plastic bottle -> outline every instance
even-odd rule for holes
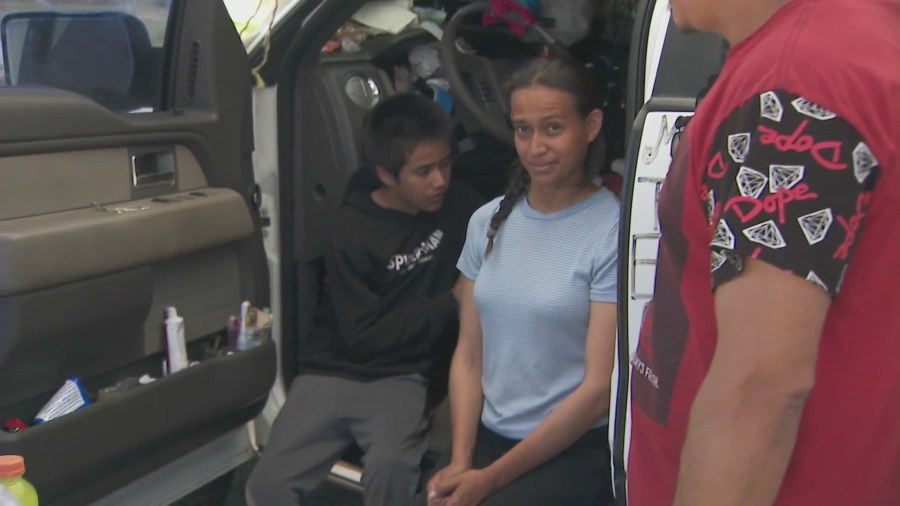
[[[165,321],[166,337],[168,360],[168,372],[172,374],[188,367],[188,365],[183,318],[178,315],[175,307],[168,307],[166,310],[167,317]]]
[[[20,502],[22,506],[38,506],[38,496],[33,486],[23,478],[25,471],[24,457],[17,455],[2,455],[0,458],[0,484]]]

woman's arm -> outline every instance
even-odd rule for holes
[[[474,281],[462,275],[453,290],[458,296],[460,307],[460,329],[458,341],[451,364],[449,379],[449,392],[452,434],[452,454],[450,464],[435,475],[428,484],[429,504],[437,506],[444,505],[450,490],[439,492],[445,483],[467,470],[471,468],[478,426],[483,404],[483,394],[481,386],[482,372],[482,333],[479,316],[473,298]]]
[[[590,429],[609,410],[609,397],[616,331],[616,304],[592,301],[585,350],[585,375],[581,385],[570,394],[525,438],[502,457],[483,470],[492,491],[502,488],[520,476],[552,458],[567,448]],[[457,434],[454,427],[454,439]]]
[[[482,332],[479,316],[473,298],[474,281],[461,275],[460,306],[460,330],[457,346],[452,359],[449,380],[449,389],[452,435],[452,451],[451,466],[470,467],[483,403],[482,381]]]

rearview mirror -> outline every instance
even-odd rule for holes
[[[146,27],[138,18],[123,12],[97,12],[83,13],[61,12],[17,12],[5,16],[0,23],[0,40],[3,50],[3,66],[7,85],[20,86],[44,86],[62,89],[78,93],[114,110],[128,110],[154,104],[144,89],[146,85],[141,78],[150,59],[152,49]]]

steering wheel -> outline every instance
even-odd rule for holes
[[[468,111],[476,122],[497,139],[509,145],[513,145],[513,132],[506,119],[508,108],[505,103],[504,90],[493,64],[488,58],[476,55],[463,53],[458,50],[456,43],[458,29],[466,16],[478,12],[491,10],[490,2],[477,2],[460,9],[445,26],[440,45],[440,59],[453,96],[462,107]],[[533,24],[528,26],[528,30],[534,31],[546,45],[550,47],[556,54],[565,55],[569,54],[565,46],[557,41],[540,26]],[[481,100],[477,100],[462,76],[463,69],[475,79],[475,87],[479,92]]]

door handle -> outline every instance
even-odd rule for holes
[[[133,153],[130,158],[131,162],[132,186],[135,189],[142,189],[151,187],[166,186],[173,186],[175,183],[175,162],[174,153],[170,150],[155,151],[139,153]]]

